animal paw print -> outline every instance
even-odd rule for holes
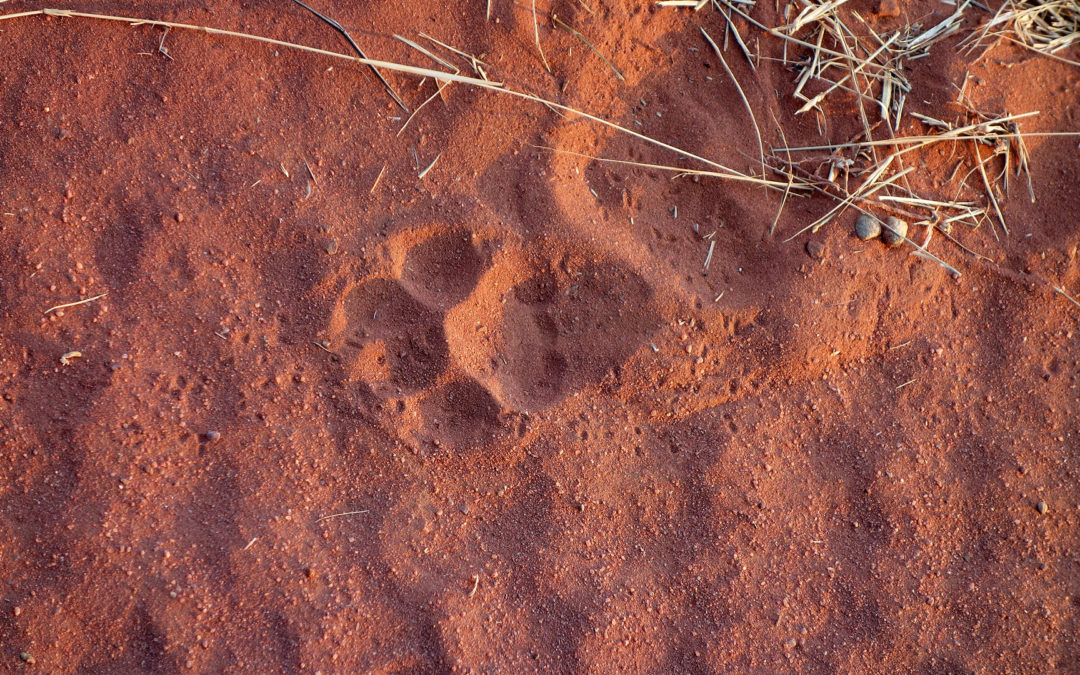
[[[355,288],[345,297],[344,308],[347,324],[344,344],[360,351],[360,357],[354,367],[360,377],[374,385],[383,384],[383,394],[390,396],[411,394],[431,386],[447,368],[449,354],[440,314],[412,297],[395,279],[377,278],[365,282]]]
[[[498,260],[468,232],[452,231],[432,235],[405,251],[396,277],[366,280],[347,294],[342,303],[341,342],[353,352],[345,357],[351,377],[366,382],[380,398],[399,400],[396,428],[412,429],[415,438],[461,448],[481,445],[503,428],[503,418],[512,411],[537,413],[613,373],[617,379],[621,365],[642,346],[659,324],[652,288],[641,276],[621,263],[586,260],[573,266],[566,262],[551,268],[537,267],[524,251],[501,251]],[[455,329],[448,343],[447,325]]]
[[[503,348],[507,363],[497,372],[504,400],[524,411],[542,410],[591,383],[599,381],[609,372],[617,368],[638,349],[658,325],[659,319],[652,305],[652,289],[638,274],[618,264],[587,262],[576,271],[542,272],[514,286],[504,307],[502,320]]]
[[[466,377],[449,383],[434,390],[419,403],[426,434],[434,440],[458,450],[478,448],[498,438],[505,430],[504,418],[500,406],[488,390],[475,380]]]
[[[445,330],[448,312],[468,298],[489,266],[491,253],[468,232],[454,230],[430,236],[406,250],[396,278],[373,278],[361,283],[346,294],[340,306],[339,334],[337,338],[351,379],[364,381],[381,399],[398,399],[396,429],[408,429],[408,435],[420,442],[460,451],[480,446],[499,435],[504,426],[503,409],[489,391],[480,383],[455,367]]]
[[[474,244],[471,234],[458,231],[438,234],[429,238],[410,249],[403,262],[400,282],[411,294],[429,307],[445,311],[457,305],[468,297],[487,268],[489,257]]]

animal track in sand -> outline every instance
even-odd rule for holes
[[[400,277],[402,285],[416,298],[430,307],[447,311],[467,298],[486,269],[490,257],[474,245],[472,232],[457,230],[435,235],[412,247],[405,256]]]
[[[377,358],[384,360],[390,383],[406,394],[414,393],[431,386],[446,369],[449,361],[449,353],[442,325],[442,316],[415,299],[393,279],[378,278],[364,282],[348,293],[343,301],[346,324],[344,339],[345,344],[362,350],[374,343],[382,343],[385,352]]]
[[[452,450],[461,451],[478,447],[498,436],[504,425],[500,417],[500,407],[487,389],[473,379],[462,379],[443,385],[425,396],[420,405],[425,427],[435,440]]]
[[[457,372],[445,331],[447,313],[468,297],[489,265],[490,253],[476,245],[473,233],[461,229],[437,233],[400,252],[400,275],[396,278],[375,278],[364,281],[346,294],[337,319],[338,340],[345,348],[348,369],[354,376],[367,382],[382,397],[399,399],[398,414],[408,409],[402,398],[415,396],[421,423],[416,438],[453,451],[463,451],[477,447],[498,436],[504,425],[501,406],[481,382]]]
[[[619,264],[587,262],[576,272],[542,272],[515,286],[508,297],[502,317],[503,352],[507,363],[498,372],[504,400],[521,410],[537,412],[613,372],[642,344],[658,325],[659,319],[651,304],[652,290],[640,276]]]
[[[449,230],[428,237],[400,252],[399,278],[371,278],[350,291],[343,300],[340,336],[345,345],[361,350],[349,369],[387,399],[419,395],[416,408],[423,421],[420,436],[457,450],[475,447],[500,434],[504,407],[527,412],[541,411],[590,385],[610,377],[619,379],[621,365],[643,345],[660,323],[649,283],[623,263],[586,260],[528,272],[528,262],[516,255],[517,263],[501,262],[490,276],[491,254],[466,230]],[[491,341],[460,330],[463,320],[469,328],[486,320],[495,322]],[[488,351],[491,369],[475,367],[475,350]],[[446,330],[455,330],[449,343]]]

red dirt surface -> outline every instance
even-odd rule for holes
[[[693,165],[607,128],[500,94],[452,85],[397,135],[405,117],[366,69],[351,63],[209,34],[74,19],[33,17],[0,23],[0,671],[57,673],[248,672],[1080,673],[1079,310],[1052,288],[1080,295],[1080,155],[1075,137],[1030,139],[1035,204],[1016,180],[1003,207],[1011,235],[990,224],[953,233],[983,261],[936,236],[930,248],[963,272],[958,280],[935,263],[852,236],[853,211],[814,234],[784,241],[832,206],[825,198],[789,199],[774,235],[769,234],[781,197],[757,187],[670,174],[541,150],[541,145],[612,158]],[[757,146],[744,106],[697,29],[723,37],[723,15],[604,0],[541,3],[541,38],[553,75],[546,73],[535,48],[530,3],[485,2],[321,3],[373,57],[432,65],[393,36],[426,33],[487,61],[489,75],[745,171],[756,168]],[[989,113],[1042,111],[1024,131],[1080,130],[1080,68],[1001,45],[976,64],[955,43],[989,15],[972,8],[963,30],[911,65],[908,110],[945,118],[967,71],[969,101]],[[340,36],[289,2],[66,3],[82,10],[174,20],[255,33],[346,52]],[[794,73],[769,60],[753,73],[732,44],[725,55],[756,111],[767,146],[781,146],[771,115],[783,125],[790,145],[847,140],[860,125],[838,98],[822,137],[812,115],[795,116]],[[900,3],[898,17],[856,0],[848,4],[880,31],[943,20],[954,8],[935,2]],[[954,198],[948,147],[925,154],[911,180],[927,197]],[[412,108],[436,92],[433,82],[386,74]],[[552,9],[625,73],[624,83],[574,36],[546,19]],[[752,49],[779,58],[781,44],[737,20]],[[771,2],[751,10],[766,26],[783,23]],[[45,315],[46,308],[104,293],[107,297]],[[717,243],[707,276],[702,269],[710,232]],[[902,133],[927,132],[907,116]],[[5,13],[39,7],[11,1]]]

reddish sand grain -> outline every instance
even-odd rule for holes
[[[453,84],[398,136],[402,114],[367,71],[352,64],[202,33],[169,31],[143,27],[38,17],[0,22],[0,662],[3,672],[93,673],[205,672],[1080,673],[1079,310],[1052,288],[1080,296],[1080,154],[1075,137],[1031,140],[1034,205],[1016,181],[1003,208],[1012,233],[959,229],[954,236],[998,263],[976,259],[937,236],[931,247],[964,274],[851,235],[852,212],[813,235],[783,241],[831,207],[824,198],[790,199],[773,237],[769,235],[780,197],[753,186],[689,179],[542,150],[542,146],[639,161],[691,164],[591,123],[518,100]],[[391,36],[426,33],[486,60],[489,75],[736,167],[756,169],[757,145],[742,103],[697,29],[723,36],[722,16],[606,1],[538,3],[580,31],[627,76],[623,83],[568,30],[539,29],[553,76],[539,62],[528,4],[469,2],[322,3],[374,57],[431,65]],[[1002,46],[973,67],[955,45],[968,28],[911,65],[909,110],[942,117],[966,73],[969,100],[990,113],[1042,111],[1025,131],[1080,130],[1080,69]],[[239,29],[345,52],[340,36],[290,3],[184,2],[78,2],[64,6]],[[727,54],[772,147],[781,145],[768,112],[780,119],[792,146],[848,138],[860,127],[850,109],[836,108],[823,139],[812,116],[794,116],[793,74],[771,61],[752,71],[732,46]],[[937,23],[953,9],[937,2],[900,3],[899,17],[875,16],[875,2],[848,2],[882,32],[910,22]],[[930,197],[953,198],[949,147],[923,156],[911,181]],[[412,107],[434,93],[434,83],[387,75]],[[752,49],[778,57],[781,46],[740,22]],[[108,292],[105,298],[44,316],[47,307]],[[754,10],[770,26],[781,22],[770,2]],[[707,234],[717,244],[706,276]]]

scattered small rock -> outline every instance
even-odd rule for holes
[[[904,241],[908,231],[908,223],[893,216],[889,216],[881,233],[882,239],[887,246],[892,247],[899,247]]]
[[[864,240],[869,240],[880,236],[882,230],[880,221],[872,215],[863,213],[859,215],[855,222],[855,232],[859,239]]]
[[[21,660],[27,664],[32,665],[36,663],[36,659],[28,652],[21,652],[19,656]]]
[[[338,250],[338,243],[335,239],[331,239],[325,246],[325,250],[328,255],[334,255]]]
[[[806,251],[813,259],[823,259],[825,252],[825,246],[823,242],[816,240],[809,240],[806,245]]]
[[[1048,505],[1043,501],[1039,501],[1036,505],[1036,510],[1041,514],[1046,514],[1048,510]]]
[[[206,433],[206,438],[208,442],[215,442],[219,440],[221,436],[220,432],[215,430],[211,430]]]

